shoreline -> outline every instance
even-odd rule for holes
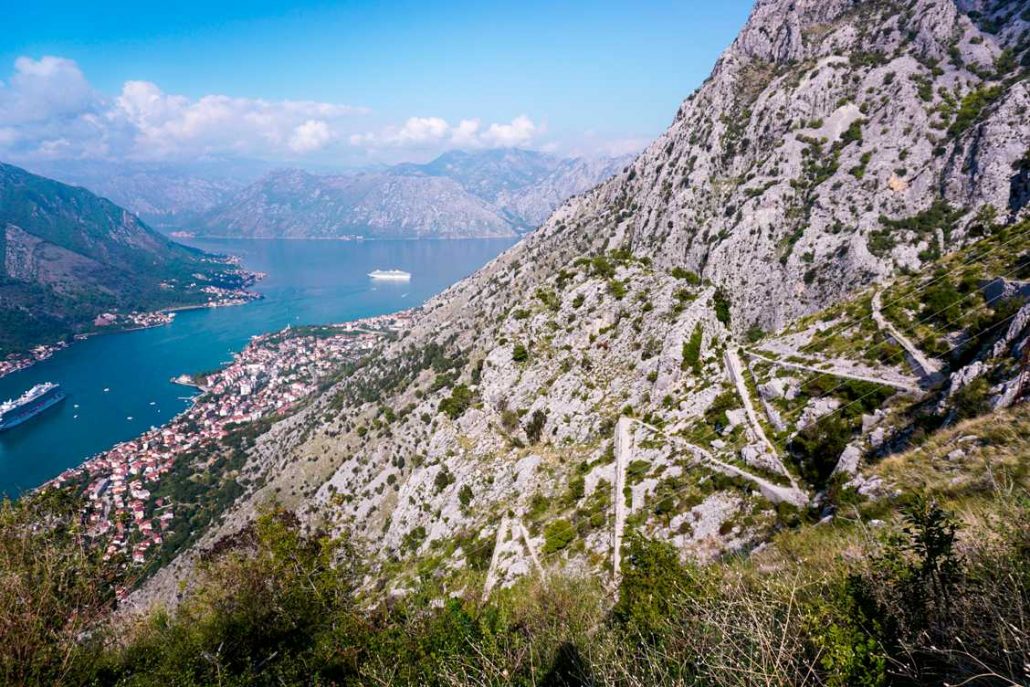
[[[368,336],[381,336],[388,333],[401,331],[409,326],[414,314],[421,308],[413,307],[397,311],[340,322],[320,325],[304,325],[337,331],[339,336],[363,335]],[[191,410],[201,397],[212,390],[211,385],[201,385],[195,381],[195,375],[200,373],[183,373],[169,379],[170,383],[196,389],[201,392],[190,399],[190,406],[170,417],[164,424],[153,427],[137,436],[115,444],[110,448],[86,457],[77,465],[67,468],[57,475],[30,489],[25,490],[25,493],[36,492],[52,486],[62,486],[58,483],[66,479],[68,475],[79,472],[97,459],[102,457],[120,445],[134,441],[147,432],[166,428]],[[253,336],[243,350],[234,354],[232,359],[210,373],[210,376],[219,376],[239,362],[247,350],[253,346],[258,346],[281,335],[295,332],[296,328],[291,324],[280,329]],[[310,336],[300,332],[299,337]]]
[[[242,305],[264,298],[263,294],[248,289],[267,275],[262,272],[250,271],[242,268],[242,259],[235,255],[222,255],[215,258],[218,263],[235,268],[236,275],[245,277],[242,285],[236,289],[228,289],[211,285],[202,288],[197,293],[217,298],[206,302],[172,306],[144,312],[116,313],[101,313],[94,318],[92,331],[66,335],[67,339],[55,342],[38,344],[27,351],[15,351],[0,361],[0,379],[29,368],[52,357],[57,352],[67,348],[77,341],[83,341],[98,335],[127,333],[172,324],[176,313],[191,310]],[[128,319],[127,326],[111,329],[103,329],[108,324],[96,324],[100,320],[107,317]]]
[[[84,341],[98,336],[123,334],[166,326],[173,324],[175,314],[179,312],[245,305],[263,298],[261,294],[254,292],[242,291],[251,296],[235,302],[211,302],[169,307],[147,312],[141,315],[165,314],[169,316],[168,320],[116,329],[96,330],[72,335],[72,340],[53,343],[41,344],[26,352],[16,352],[9,355],[18,356],[11,362],[9,367],[0,367],[0,375],[0,379],[28,369],[51,358],[56,353],[72,346],[75,342]],[[33,353],[38,349],[45,349],[42,354]],[[0,366],[10,362],[6,359],[0,362]]]
[[[103,551],[106,559],[121,556],[123,568],[144,565],[164,544],[164,536],[174,529],[173,517],[182,504],[162,497],[155,500],[153,494],[181,456],[200,446],[219,445],[239,425],[290,415],[319,389],[319,384],[346,363],[356,361],[373,350],[384,338],[410,328],[415,308],[317,327],[327,330],[328,336],[287,327],[253,337],[244,349],[234,354],[232,360],[207,376],[205,387],[196,384],[194,375],[185,373],[169,381],[200,389],[184,409],[163,423],[88,457],[25,493],[38,493],[73,485],[86,499],[81,522],[92,545]]]
[[[41,344],[25,352],[15,352],[0,362],[0,379],[12,374],[25,370],[49,359],[56,353],[69,347],[74,342],[60,341],[55,343]]]

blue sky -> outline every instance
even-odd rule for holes
[[[615,151],[656,135],[669,123],[680,101],[700,83],[746,19],[751,2],[525,2],[520,4],[399,2],[297,3],[288,8],[262,0],[234,3],[49,2],[40,0],[7,6],[0,49],[0,143],[17,155],[175,156],[237,154],[280,159],[303,158],[352,162],[423,158],[446,148],[515,144],[580,153]],[[62,59],[42,63],[44,55]]]

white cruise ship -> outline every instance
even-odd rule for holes
[[[392,270],[378,270],[368,273],[369,278],[376,280],[407,281],[411,279],[411,273],[400,270],[394,269]]]

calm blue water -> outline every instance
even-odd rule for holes
[[[0,379],[0,400],[15,397],[38,382],[57,381],[69,396],[65,402],[17,428],[0,434],[0,492],[12,495],[38,485],[96,453],[166,421],[185,407],[192,390],[168,382],[175,375],[214,369],[247,344],[251,336],[295,324],[317,324],[339,322],[413,307],[479,268],[514,242],[509,240],[400,241],[339,242],[335,241],[255,241],[194,239],[187,242],[209,251],[239,255],[247,268],[268,273],[256,287],[266,298],[243,306],[180,312],[170,326],[128,333],[104,335],[76,343],[42,363]],[[409,283],[371,283],[366,274],[375,268],[401,268],[414,274]]]

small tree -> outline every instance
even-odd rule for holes
[[[729,299],[721,289],[717,289],[713,296],[713,304],[717,319],[725,325],[729,326],[731,318],[730,305]]]
[[[439,410],[447,415],[453,420],[461,416],[468,408],[472,402],[472,392],[465,384],[455,386],[452,390],[451,395],[440,402]]]
[[[565,548],[575,537],[576,533],[575,527],[567,520],[556,520],[546,526],[544,532],[545,542],[543,548],[543,553],[548,554],[553,553]]]
[[[540,439],[547,420],[547,415],[545,411],[538,409],[533,411],[529,421],[525,428],[527,438],[533,443],[537,443]]]
[[[676,549],[667,543],[646,539],[638,534],[629,539],[618,600],[611,613],[615,621],[644,640],[653,643],[658,643],[677,621],[679,604],[696,590],[697,584],[690,570],[681,564]]]

